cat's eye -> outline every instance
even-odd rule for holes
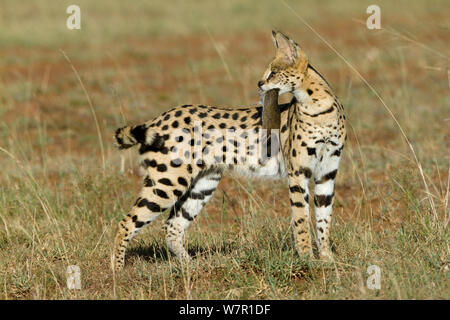
[[[277,73],[275,71],[271,71],[271,72],[268,77],[267,80],[269,80]]]

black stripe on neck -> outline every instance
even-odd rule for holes
[[[331,86],[325,78],[310,64],[308,64],[308,68],[312,69],[324,82],[325,80],[325,82],[331,89]]]

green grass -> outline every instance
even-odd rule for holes
[[[304,26],[292,12],[279,1],[170,1],[78,1],[82,11],[82,30],[70,31],[65,28],[66,8],[72,2],[28,1],[23,3],[7,0],[0,3],[0,45],[4,52],[0,61],[0,276],[0,299],[394,299],[449,299],[449,151],[448,44],[450,39],[448,19],[443,12],[446,1],[380,2],[383,31],[369,31],[364,26],[368,1],[288,3],[348,60],[381,95],[410,140],[423,170],[423,176],[400,130],[381,103],[348,66]],[[274,53],[269,33],[272,28],[284,30],[301,44],[315,67],[327,78],[345,106],[349,135],[337,180],[336,201],[331,234],[336,261],[330,264],[300,259],[294,252],[290,226],[288,192],[285,182],[225,178],[211,201],[188,231],[186,244],[194,258],[189,266],[181,266],[166,249],[162,227],[166,217],[159,218],[131,243],[124,272],[114,275],[110,270],[110,257],[116,224],[133,204],[140,185],[135,163],[135,150],[120,153],[113,148],[111,138],[115,128],[126,123],[142,122],[178,104],[197,103],[230,106],[254,105],[258,100],[256,84]],[[65,273],[68,265],[79,265],[82,273],[82,290],[67,290]],[[381,270],[381,290],[370,290],[366,285],[368,266],[377,264]],[[69,63],[64,58],[60,50],[64,50],[79,73],[91,99],[98,121],[99,133],[85,95]],[[103,171],[99,132],[104,145],[105,167]],[[125,173],[120,173],[121,155],[125,161]]]

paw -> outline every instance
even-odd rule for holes
[[[187,263],[191,261],[191,257],[190,256],[187,252],[188,251],[185,251],[181,252],[181,253],[177,255],[178,260],[183,263]]]
[[[296,252],[297,250],[298,255],[302,258],[306,259],[307,260],[313,258],[314,256],[312,249],[312,247],[302,246],[304,247],[297,247]]]
[[[328,250],[321,250],[319,253],[319,258],[321,261],[328,262],[334,262],[334,258],[332,253],[331,250],[327,249]]]

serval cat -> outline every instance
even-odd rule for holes
[[[144,227],[166,210],[171,211],[165,224],[167,246],[179,259],[185,260],[190,258],[182,243],[185,231],[214,193],[224,172],[230,171],[262,177],[288,178],[293,230],[296,250],[302,256],[313,255],[309,225],[309,193],[308,184],[311,178],[315,181],[314,198],[318,252],[321,258],[332,259],[329,240],[329,235],[336,176],[342,151],[346,137],[344,110],[328,83],[309,63],[307,56],[297,43],[281,33],[271,32],[276,49],[276,56],[257,85],[263,93],[276,88],[280,94],[290,92],[295,96],[290,103],[280,105],[281,127],[274,139],[265,140],[262,125],[262,106],[241,108],[223,108],[201,105],[186,105],[172,109],[149,121],[139,125],[122,127],[116,131],[115,138],[120,150],[139,144],[140,165],[144,171],[143,187],[132,209],[118,225],[112,260],[113,268],[117,270],[123,269],[126,248],[130,240]],[[270,149],[269,157],[260,157]]]

